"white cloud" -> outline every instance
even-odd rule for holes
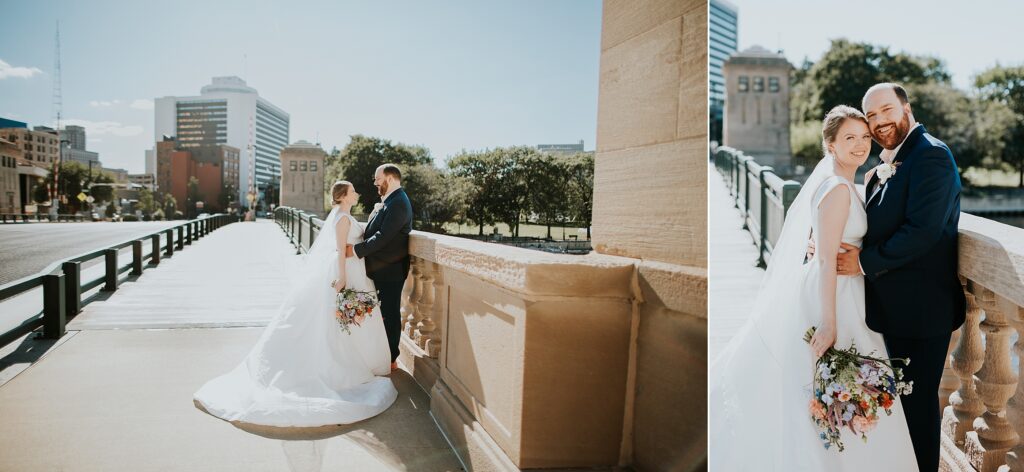
[[[94,136],[99,135],[110,135],[120,137],[128,137],[141,135],[144,131],[143,127],[139,125],[128,125],[117,122],[109,121],[93,121],[78,119],[70,119],[63,121],[62,125],[75,125],[84,127],[88,135]]]
[[[116,100],[109,101],[98,101],[94,100],[89,102],[90,106],[95,107],[110,107],[116,104],[120,103],[120,100]]]
[[[146,99],[135,99],[129,106],[132,108],[142,110],[150,110],[154,109],[154,104],[152,100]]]
[[[40,69],[33,67],[17,67],[13,66],[0,59],[0,80],[8,78],[20,78],[27,79],[42,73]]]

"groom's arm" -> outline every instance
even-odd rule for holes
[[[910,188],[907,199],[904,222],[893,235],[879,244],[864,248],[860,255],[860,263],[865,275],[872,280],[892,269],[898,268],[921,256],[931,249],[939,240],[955,201],[954,186],[957,171],[951,156],[941,148],[932,148],[919,158],[910,177]]]
[[[389,206],[383,215],[379,215],[382,219],[380,228],[362,242],[353,246],[353,250],[356,256],[360,258],[364,258],[369,254],[376,252],[386,245],[396,236],[401,232],[406,223],[411,217],[410,206],[406,200]]]

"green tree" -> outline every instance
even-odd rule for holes
[[[205,200],[199,192],[199,181],[195,176],[191,176],[187,184],[187,204],[186,206],[187,218],[193,218],[197,215],[196,206],[196,202]]]
[[[534,154],[528,156],[524,159],[523,166],[525,171],[529,212],[537,216],[538,222],[547,226],[547,238],[551,240],[551,229],[554,224],[563,223],[566,212],[566,194],[569,177],[569,167],[566,159],[546,154]]]
[[[138,200],[138,207],[145,215],[149,215],[156,211],[157,207],[153,194],[148,188],[143,187],[138,192],[139,197]]]
[[[403,179],[403,186],[407,190],[414,212],[414,228],[419,229],[443,233],[442,228],[445,223],[456,221],[464,207],[463,184],[454,177],[449,175],[431,164],[418,164],[408,168]]]
[[[77,197],[79,193],[85,193],[94,197],[95,202],[110,201],[113,197],[113,189],[108,186],[97,186],[90,189],[89,171],[87,166],[75,161],[66,161],[61,164],[58,178],[59,195],[64,196],[66,203],[61,204],[61,213],[74,213],[82,210],[84,205]],[[34,190],[33,199],[38,202],[46,202],[50,199],[49,190],[54,184],[54,175],[52,170]],[[102,172],[94,173],[91,183],[112,183],[113,179],[107,174]]]
[[[165,193],[162,197],[162,207],[166,216],[168,220],[175,218],[175,214],[177,211],[177,203],[176,199],[173,195],[169,193]]]
[[[336,180],[346,180],[351,182],[360,196],[359,203],[366,212],[381,200],[377,190],[373,184],[373,177],[377,167],[386,163],[396,164],[406,173],[410,167],[421,164],[432,164],[433,160],[427,149],[421,146],[412,146],[393,142],[381,138],[353,135],[347,145],[335,156],[328,155],[325,177],[328,179],[327,188]]]
[[[530,187],[526,167],[527,160],[538,153],[534,148],[525,146],[507,147],[493,150],[497,185],[494,190],[496,198],[491,201],[491,211],[497,220],[508,225],[514,237],[518,237],[520,223],[529,210]]]
[[[906,86],[931,82],[948,83],[951,77],[940,59],[926,56],[913,56],[900,53],[893,54],[886,48],[864,43],[851,42],[845,39],[836,39],[831,41],[830,49],[806,71],[800,69],[791,76],[801,79],[794,87],[794,103],[798,105],[791,116],[795,122],[810,121],[815,122],[820,121],[828,110],[837,105],[844,104],[859,108],[863,94],[871,85],[881,82],[897,82]]]
[[[591,235],[592,210],[593,206],[594,171],[594,155],[585,153],[580,153],[565,161],[567,177],[566,206],[569,218],[578,226],[587,227],[587,238],[590,239]]]
[[[1024,187],[1024,66],[1006,67],[997,65],[979,74],[975,80],[975,85],[986,100],[1003,104],[1013,115],[1013,120],[1002,142],[1003,146],[1000,153],[1002,161],[1008,166],[1016,170],[1019,174],[1019,187]]]
[[[497,156],[490,152],[479,152],[471,153],[465,152],[448,159],[448,165],[452,176],[458,179],[466,186],[467,190],[463,195],[464,217],[478,225],[479,235],[483,235],[484,225],[495,223],[495,215],[493,208],[500,197],[497,188],[499,181],[497,170]]]

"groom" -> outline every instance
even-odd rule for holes
[[[946,145],[926,132],[925,128],[915,121],[906,91],[899,84],[881,83],[873,86],[865,93],[862,104],[873,139],[892,154],[884,153],[883,162],[871,176],[865,187],[868,229],[863,239],[863,250],[847,244],[838,259],[839,275],[865,275],[866,322],[871,329],[882,334],[891,358],[911,358],[911,363],[903,368],[905,379],[914,382],[912,394],[901,398],[920,471],[938,471],[940,443],[940,408],[937,394],[951,333],[964,323],[966,304],[957,269],[959,204],[961,185],[955,160]]]
[[[374,175],[374,185],[382,199],[371,214],[364,232],[364,241],[346,248],[346,258],[355,256],[365,259],[367,274],[374,282],[378,292],[381,311],[391,353],[391,370],[397,369],[396,360],[399,354],[399,344],[402,326],[400,307],[402,290],[410,267],[409,244],[409,235],[412,229],[412,209],[410,201],[401,184],[401,171],[395,164],[384,164],[377,168]]]

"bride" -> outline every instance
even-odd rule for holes
[[[860,352],[887,356],[882,336],[866,326],[863,277],[837,277],[836,261],[841,242],[859,246],[867,229],[867,217],[860,197],[853,184],[856,169],[866,161],[872,142],[865,116],[854,108],[841,105],[832,109],[824,118],[822,134],[826,154],[801,189],[788,212],[750,318],[711,364],[710,392],[709,467],[716,471],[860,471],[869,470],[918,471],[917,464],[901,404],[897,397],[891,417],[883,414],[865,442],[848,430],[843,431],[844,452],[825,448],[808,409],[816,358],[833,345],[841,350],[855,344]],[[817,253],[804,263],[809,235],[814,241]],[[818,327],[810,346],[801,338],[810,326]]]
[[[343,332],[334,317],[335,295],[345,287],[360,291],[374,291],[374,284],[366,275],[363,259],[338,257],[339,252],[344,255],[346,245],[361,242],[363,232],[360,223],[349,213],[359,196],[349,182],[339,180],[331,188],[333,208],[325,220],[321,232],[307,253],[301,272],[276,314],[246,358],[231,371],[206,383],[194,394],[194,398],[210,414],[229,421],[274,426],[308,427],[352,423],[377,415],[387,409],[396,399],[397,391],[387,375],[390,371],[390,352],[379,307],[358,326],[351,325],[351,335]]]

